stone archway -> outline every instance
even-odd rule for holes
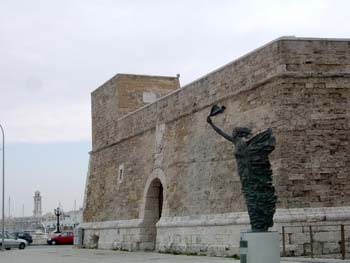
[[[161,169],[158,168],[153,171],[151,175],[147,181],[144,189],[143,200],[141,204],[139,218],[143,220],[140,226],[140,238],[139,249],[144,250],[156,250],[157,234],[156,224],[160,219],[160,218],[168,215],[168,207],[166,193],[166,177],[164,173]]]
[[[164,197],[163,186],[159,178],[155,178],[149,185],[145,197],[144,210],[144,214],[142,228],[141,238],[142,250],[154,250],[156,247],[156,239],[157,233],[156,224],[160,219],[162,215],[163,209],[163,203]]]

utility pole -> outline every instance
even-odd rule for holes
[[[25,227],[24,216],[24,204],[22,204],[22,229],[23,231]]]
[[[2,132],[2,139],[3,145],[2,150],[3,154],[2,163],[2,251],[5,251],[4,237],[5,233],[4,227],[5,225],[5,201],[4,203],[5,197],[5,136],[3,128],[1,124],[0,123],[0,128]]]
[[[10,211],[11,203],[11,198],[9,195],[8,204],[8,216],[9,220],[11,216],[11,209]]]
[[[11,228],[11,222],[12,224],[11,219],[11,209],[10,211],[11,203],[11,198],[9,195],[8,204],[8,226],[7,231],[12,231],[10,230]]]
[[[74,213],[73,211],[74,215],[73,222],[73,226],[75,227],[77,219],[75,218],[77,217],[76,214],[76,200],[74,200]]]

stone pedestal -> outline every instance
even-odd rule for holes
[[[241,263],[280,263],[280,254],[279,237],[278,232],[261,232],[241,231],[240,245]]]

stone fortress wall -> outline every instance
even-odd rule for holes
[[[85,245],[108,249],[148,250],[228,256],[238,254],[239,231],[250,227],[240,187],[232,145],[215,134],[205,121],[213,104],[226,105],[226,112],[214,118],[214,122],[228,132],[236,126],[246,126],[257,132],[271,127],[277,139],[277,147],[270,157],[278,201],[274,230],[281,231],[281,225],[301,226],[311,224],[349,223],[350,217],[350,186],[348,182],[350,169],[349,145],[350,93],[350,40],[328,39],[312,39],[287,37],[278,39],[179,89],[178,78],[129,75],[120,74],[92,93],[93,147],[90,157],[90,166],[86,186],[83,229]],[[298,237],[297,228],[288,228],[287,251],[296,255],[304,253],[308,246],[306,238]],[[320,253],[336,251],[326,246],[334,246],[335,240],[320,241]],[[347,237],[350,242],[350,232]]]

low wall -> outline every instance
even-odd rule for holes
[[[129,250],[127,251],[139,250],[138,243],[140,238],[139,236],[140,230],[141,220],[120,220],[116,221],[94,222],[81,224],[78,226],[84,229],[84,233],[83,246],[89,248],[111,249],[116,250]]]
[[[282,248],[282,255],[287,256],[294,256],[328,258],[342,258],[342,250],[344,249],[345,258],[350,258],[349,254],[350,250],[350,222],[338,221],[323,221],[321,222],[317,221],[315,222],[311,222],[302,226],[295,224],[291,224],[284,226],[284,231],[285,249],[284,253]],[[342,226],[345,244],[342,248]]]
[[[248,214],[244,212],[209,215],[174,217],[162,217],[156,225],[157,229],[156,251],[166,253],[191,254],[215,256],[233,256],[239,254],[239,239],[241,230],[250,228]],[[282,226],[285,226],[285,249],[286,255],[301,256],[310,256],[309,226],[312,225],[313,233],[313,254],[318,257],[341,257],[340,248],[340,224],[350,224],[350,207],[318,208],[278,209],[274,217],[275,225],[271,230],[278,231],[280,235],[281,255],[283,250]],[[135,251],[136,250],[147,250],[147,243],[143,242],[145,229],[141,220],[115,221],[87,223],[80,224],[84,231],[84,246],[106,249]],[[350,227],[345,231],[346,249],[350,252]],[[93,239],[98,236],[98,244],[94,244]]]

